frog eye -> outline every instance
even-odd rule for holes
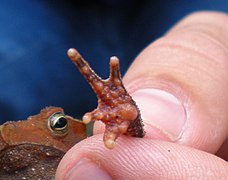
[[[48,124],[50,129],[55,133],[59,135],[64,134],[66,133],[68,128],[68,124],[67,120],[65,116],[66,115],[60,112],[59,112],[57,113],[56,113],[50,116],[50,118],[48,120]]]

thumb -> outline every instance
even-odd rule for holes
[[[228,95],[227,91],[228,87],[228,35],[227,37],[228,27],[228,17],[226,14],[211,12],[201,12],[190,15],[179,23],[168,32],[164,37],[159,39],[150,45],[140,53],[131,66],[124,77],[124,84],[140,109],[147,137],[155,139],[170,141],[200,149],[212,153],[216,153],[219,149],[219,155],[224,158],[228,158],[228,113]],[[100,133],[104,129],[100,122],[96,122],[94,128],[94,133]]]
[[[148,136],[159,139],[164,139],[190,146],[209,152],[215,153],[227,138],[228,134],[228,96],[227,92],[228,86],[228,38],[227,34],[228,30],[228,23],[224,24],[224,22],[228,22],[228,16],[223,14],[205,12],[191,15],[182,21],[170,31],[162,38],[153,43],[141,52],[129,69],[124,78],[124,83],[139,107],[145,124],[146,131]]]

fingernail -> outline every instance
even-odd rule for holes
[[[65,177],[66,180],[73,180],[77,179],[84,180],[92,180],[96,179],[103,180],[111,180],[111,178],[107,172],[96,164],[89,159],[87,158],[83,158],[78,161],[67,174]]]
[[[142,118],[147,124],[151,125],[156,128],[172,141],[174,141],[178,139],[181,135],[185,125],[187,117],[185,108],[181,102],[173,95],[165,91],[157,89],[151,89],[147,88],[149,89],[144,89],[136,90],[133,94],[132,92],[132,96],[139,108],[142,116]]]

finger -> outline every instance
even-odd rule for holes
[[[227,15],[220,13],[204,12],[202,13],[196,13],[187,17],[170,30],[168,34],[149,46],[137,57],[124,78],[124,83],[136,101],[142,115],[145,125],[147,136],[158,139],[168,140],[198,148],[210,152],[215,153],[223,143],[227,140],[228,128],[228,94],[226,93],[228,86],[228,52],[228,37],[226,32],[228,31],[228,23],[224,24],[228,19]],[[223,157],[228,157],[228,143],[225,143],[220,150]],[[104,128],[99,123],[95,123],[94,134],[101,132]]]
[[[228,38],[227,34],[228,30],[228,20],[228,15],[217,13],[204,12],[191,15],[182,21],[162,38],[153,43],[140,53],[129,69],[124,78],[124,83],[139,107],[144,121],[146,133],[148,137],[160,139],[165,139],[165,137],[171,141],[190,146],[213,153],[215,153],[227,138],[228,134],[228,95],[227,91],[228,87]]]
[[[176,144],[163,141],[158,141],[149,139],[129,138],[126,137],[118,139],[118,143],[115,149],[111,150],[107,150],[103,145],[102,139],[102,135],[97,135],[87,139],[74,146],[64,157],[60,163],[57,170],[56,179],[79,179],[83,180],[96,179],[102,180],[107,179],[171,179],[228,179],[228,164],[223,160],[215,156],[205,152]]]

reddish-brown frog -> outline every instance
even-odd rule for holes
[[[64,114],[63,110],[61,108],[49,107],[44,109],[37,115],[29,117],[26,121],[12,122],[8,122],[0,126],[0,179],[49,179],[54,176],[58,164],[65,152],[78,142],[86,137],[86,125],[82,123],[82,122]],[[79,70],[94,90],[98,98],[98,107],[94,111],[87,113],[83,116],[83,122],[87,123],[93,120],[99,120],[105,123],[106,127],[104,135],[104,143],[106,147],[110,149],[114,148],[116,139],[122,134],[137,137],[144,137],[145,134],[139,109],[137,107],[134,101],[128,93],[123,85],[119,68],[119,61],[117,57],[111,57],[110,62],[110,77],[106,80],[101,79],[91,68],[89,65],[75,49],[68,49],[68,55],[73,63],[77,66]]]
[[[49,179],[54,178],[55,172],[59,162],[65,153],[75,144],[86,137],[86,125],[80,121],[64,114],[63,109],[56,107],[48,107],[40,111],[38,115],[28,117],[27,120],[15,122],[7,122],[0,126],[0,179]]]

